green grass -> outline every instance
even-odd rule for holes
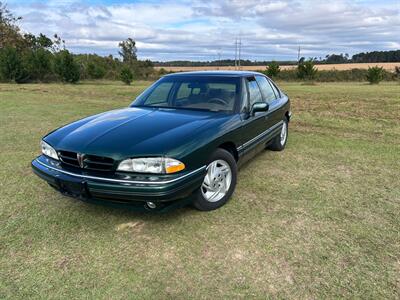
[[[149,82],[139,82],[130,87],[107,81],[103,84],[87,83],[76,85],[46,84],[18,85],[0,84],[0,298],[182,298],[286,298],[290,299],[347,298],[400,298],[400,85],[386,83],[373,86],[359,83],[306,85],[281,83],[281,87],[291,96],[294,117],[290,127],[289,141],[285,152],[264,151],[244,167],[239,174],[237,189],[231,201],[221,209],[206,214],[187,208],[160,215],[144,214],[88,204],[61,196],[30,172],[30,162],[39,152],[39,138],[54,128],[88,115],[127,105]]]

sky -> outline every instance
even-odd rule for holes
[[[56,0],[43,1],[37,0],[3,0],[14,14],[23,18],[19,23],[23,31],[51,36],[57,33],[66,41],[66,47],[74,53],[95,53],[101,55],[118,55],[118,43],[130,37],[137,41],[138,58],[163,61],[176,60],[193,60],[200,61],[220,59],[233,59],[235,54],[235,39],[240,38],[242,43],[241,54],[242,59],[259,60],[296,60],[299,45],[303,57],[321,57],[333,53],[347,53],[351,55],[357,53],[378,50],[400,50],[400,0],[335,0],[331,1],[309,0],[281,0],[277,1],[265,0],[219,0],[142,1],[100,0],[96,1]]]

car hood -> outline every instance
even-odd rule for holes
[[[48,135],[43,139],[57,150],[63,150],[111,157],[115,159],[123,159],[129,157],[164,155],[194,138],[193,134],[203,126],[218,119],[226,117],[224,113],[156,108],[145,108],[131,107],[107,112],[80,120],[58,129]]]

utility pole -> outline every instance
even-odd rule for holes
[[[237,55],[238,45],[238,41],[236,37],[235,40],[235,70],[237,70]]]
[[[241,68],[241,47],[242,43],[241,42],[241,35],[239,38],[239,42],[238,57],[238,65],[240,71]]]
[[[298,51],[298,60],[297,58],[298,64],[300,60],[300,56],[301,50],[300,46],[299,44]]]
[[[219,65],[217,69],[219,70],[219,66],[221,65],[221,48],[219,48],[219,50],[217,54],[218,54],[218,65]]]

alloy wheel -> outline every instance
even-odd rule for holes
[[[280,141],[282,146],[286,143],[287,133],[287,123],[285,122],[284,121],[280,135]]]
[[[232,179],[232,171],[229,165],[226,161],[220,159],[212,162],[208,165],[207,169],[207,173],[204,179],[201,187],[201,191],[204,199],[210,202],[216,202],[222,199],[227,193],[231,185]]]

